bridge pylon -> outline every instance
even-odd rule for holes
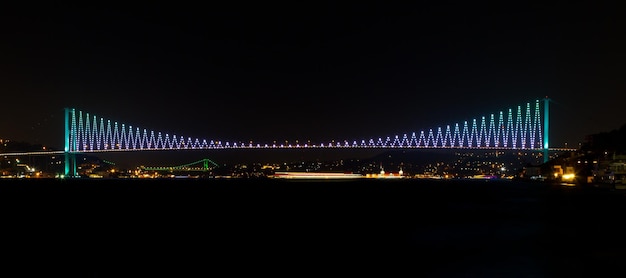
[[[549,105],[550,99],[546,96],[544,99],[544,114],[543,145],[543,162],[546,163],[549,161]]]
[[[74,129],[70,129],[70,111],[74,109],[66,108],[64,109],[65,119],[65,135],[64,158],[64,177],[77,177],[76,164],[76,157],[75,153],[71,151],[72,149],[70,145],[71,141],[71,133]]]

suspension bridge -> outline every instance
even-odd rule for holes
[[[143,166],[139,167],[143,170],[152,171],[201,171],[205,172],[211,170],[212,166],[215,167],[219,167],[219,165],[213,161],[207,158],[181,165],[173,166],[156,166],[158,167]],[[199,165],[202,164],[202,166],[198,166],[192,167],[195,165]]]
[[[20,153],[6,153],[1,155],[65,154],[65,176],[72,176],[76,175],[76,154],[85,153],[111,152],[192,150],[252,149],[334,149],[338,148],[383,149],[480,149],[527,150],[543,152],[544,162],[548,161],[550,150],[571,151],[576,149],[549,149],[549,108],[550,98],[541,99],[506,110],[493,113],[466,121],[458,122],[442,126],[390,136],[363,138],[356,140],[331,141],[314,143],[309,142],[303,143],[282,144],[247,141],[224,141],[217,139],[194,138],[151,130],[114,121],[72,108],[65,108],[65,131],[64,150]]]

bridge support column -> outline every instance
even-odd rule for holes
[[[65,174],[64,172],[65,177],[75,177],[77,176],[76,161],[76,157],[75,153],[65,152],[64,157],[65,155]]]
[[[547,161],[550,160],[550,145],[549,141],[550,119],[550,100],[546,95],[546,97],[543,101],[543,163],[549,162]]]
[[[76,158],[74,153],[70,152],[71,137],[70,126],[70,108],[64,108],[65,120],[65,135],[64,158],[64,177],[76,177]]]

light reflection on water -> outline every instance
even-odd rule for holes
[[[562,183],[559,185],[570,187],[575,187],[578,186],[574,183]]]

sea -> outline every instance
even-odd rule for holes
[[[22,179],[18,180],[0,180],[0,199],[2,218],[4,266],[18,268],[24,278],[44,274],[83,277],[152,277],[156,275],[174,277],[244,276],[355,276],[364,274],[383,277],[594,277],[624,273],[626,262],[626,192],[605,186],[564,184],[503,180],[425,180],[419,179],[299,180],[255,179]]]

